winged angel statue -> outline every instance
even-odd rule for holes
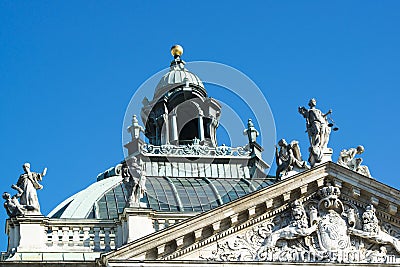
[[[302,160],[300,149],[298,141],[294,140],[289,144],[287,143],[285,139],[281,139],[278,143],[279,149],[275,145],[276,153],[276,160],[277,166],[276,175],[276,179],[281,180],[281,174],[283,174],[282,176],[288,176],[291,171],[298,168],[298,171],[305,170],[310,168],[305,161]]]

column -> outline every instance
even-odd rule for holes
[[[169,117],[170,117],[170,128],[171,134],[170,141],[175,143],[176,142],[177,142],[179,138],[178,135],[177,115],[175,110],[173,111],[172,111]]]
[[[205,139],[204,134],[204,129],[203,118],[203,114],[201,113],[199,113],[198,122],[198,132],[199,130],[198,134],[200,141],[203,141]]]

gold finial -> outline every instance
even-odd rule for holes
[[[171,54],[175,57],[181,56],[183,54],[183,50],[182,46],[178,45],[175,45],[171,47]]]

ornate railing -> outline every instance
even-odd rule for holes
[[[231,147],[224,145],[216,147],[212,147],[204,145],[202,145],[197,142],[193,142],[193,144],[185,145],[172,145],[168,144],[159,146],[148,144],[142,144],[141,150],[144,155],[166,155],[189,156],[199,156],[197,155],[206,156],[214,156],[218,157],[229,156],[237,156],[241,157],[245,156],[249,156],[251,151],[248,148],[248,146],[238,147]]]

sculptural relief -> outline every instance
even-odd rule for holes
[[[375,209],[372,205],[368,205],[365,211],[362,216],[362,222],[363,226],[361,230],[353,228],[349,228],[348,231],[350,234],[364,238],[378,244],[391,244],[400,254],[400,241],[396,238],[383,231],[379,225],[379,222],[375,214]]]
[[[306,130],[308,134],[310,143],[309,152],[310,152],[309,161],[312,167],[319,163],[323,162],[324,154],[330,152],[327,146],[328,144],[331,131],[327,118],[328,115],[332,113],[332,109],[325,113],[316,108],[316,101],[313,97],[308,104],[310,108],[309,110],[304,107],[299,107],[298,111],[306,120]]]
[[[283,174],[282,177],[287,177],[302,171],[309,169],[309,167],[306,162],[302,160],[299,146],[297,141],[294,140],[288,145],[285,139],[281,139],[278,143],[279,147],[275,146],[275,153],[277,166],[276,175],[277,180],[281,180],[281,174]]]
[[[295,201],[292,205],[291,212],[292,219],[289,225],[276,231],[271,233],[265,242],[265,246],[269,248],[275,247],[276,243],[279,239],[285,239],[289,240],[296,239],[300,237],[305,237],[316,231],[316,224],[313,224],[310,228],[308,224],[308,219],[305,210],[303,206],[299,201]]]
[[[128,196],[127,207],[140,207],[141,205],[140,200],[143,196],[146,191],[146,177],[145,170],[144,172],[137,162],[137,160],[134,156],[133,158],[125,160],[122,166],[122,172],[123,182],[126,189],[128,193],[127,194]]]
[[[379,225],[379,221],[371,204],[364,209],[349,202],[343,202],[340,198],[341,194],[340,189],[331,182],[327,182],[312,198],[304,202],[297,200],[292,203],[285,212],[274,216],[239,235],[230,238],[217,244],[216,248],[209,257],[205,255],[201,257],[215,261],[242,261],[293,262],[326,262],[349,263],[392,263],[400,260],[399,241],[394,235],[398,235],[399,229],[387,234]]]
[[[362,158],[355,158],[356,155],[361,155],[364,151],[364,147],[360,145],[356,148],[351,148],[347,150],[343,149],[340,153],[339,160],[338,158],[337,164],[338,164],[345,167],[357,172],[368,177],[372,177],[369,171],[369,167],[361,165],[362,161],[363,161]]]

